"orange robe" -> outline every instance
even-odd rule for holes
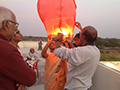
[[[47,52],[48,56],[46,59],[45,67],[44,76],[44,90],[64,90],[64,86],[66,82],[67,67],[67,61],[66,60],[62,60],[56,56],[53,54],[55,53]]]

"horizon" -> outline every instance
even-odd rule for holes
[[[30,37],[33,38],[31,37],[35,38],[33,37],[37,38],[41,38],[39,37],[44,38],[49,38],[46,36],[21,36],[24,37]],[[101,37],[97,37],[97,38],[106,39],[116,39],[120,40],[120,38],[113,38],[109,37],[111,38],[106,37],[106,38]],[[54,37],[53,36],[53,38],[54,38]]]

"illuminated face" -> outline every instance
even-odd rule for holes
[[[54,50],[55,48],[55,41],[52,41],[50,45],[50,50]]]
[[[80,44],[80,39],[77,37],[76,36],[74,40],[76,45],[79,46]]]
[[[84,45],[83,44],[85,41],[85,35],[83,35],[84,31],[80,34],[80,45]]]

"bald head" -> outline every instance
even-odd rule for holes
[[[11,20],[11,19],[13,12],[7,8],[0,6],[0,27],[2,27],[2,22],[5,20]]]
[[[97,38],[97,31],[94,27],[90,26],[88,26],[84,28],[83,31],[83,35],[85,35],[85,40],[86,38],[87,42],[92,43],[94,43]]]
[[[9,40],[11,40],[14,35],[14,34],[16,30],[16,24],[17,26],[16,17],[15,15],[10,9],[3,7],[0,6],[0,34],[1,34],[7,38]]]

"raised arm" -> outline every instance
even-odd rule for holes
[[[75,22],[75,26],[79,29],[80,29],[82,33],[83,30],[80,23],[79,22]]]
[[[72,42],[72,39],[68,37],[67,36],[66,41],[68,44],[70,48],[74,48],[74,46]]]
[[[58,33],[57,37],[56,38],[55,48],[59,48],[61,43],[63,39],[63,34],[62,33]]]
[[[50,38],[49,36],[48,40],[47,44],[46,44],[41,53],[41,54],[43,58],[47,58],[48,56],[47,51],[49,47],[52,40],[51,36]]]

